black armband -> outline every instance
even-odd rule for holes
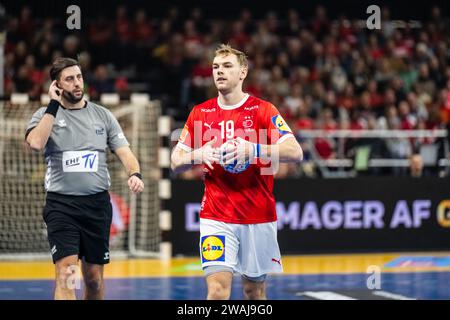
[[[51,99],[49,104],[45,112],[46,113],[53,115],[55,118],[57,113],[60,104],[57,100]]]
[[[132,174],[131,173],[130,177],[135,176],[139,178],[141,180],[142,180],[142,176],[141,173],[137,172]]]

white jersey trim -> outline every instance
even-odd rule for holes
[[[221,108],[225,110],[232,110],[240,107],[246,102],[249,97],[249,94],[245,94],[244,98],[241,101],[234,105],[230,105],[230,106],[222,104],[219,99],[219,97],[217,98],[217,102],[220,108]]]

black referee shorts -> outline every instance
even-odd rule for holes
[[[81,196],[66,195],[50,192],[47,193],[46,202],[43,212],[43,217],[47,227],[48,239],[54,263],[60,259],[72,255],[78,255],[79,258],[89,263],[96,264],[105,264],[109,263],[109,241],[110,229],[112,218],[112,207],[108,191],[104,191],[93,195]]]

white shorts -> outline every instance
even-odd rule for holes
[[[226,223],[209,219],[200,219],[200,253],[203,269],[210,266],[223,266],[231,268],[235,272],[239,273],[244,276],[252,277],[258,277],[270,273],[279,273],[283,272],[281,260],[281,256],[277,240],[277,221],[273,222],[254,224],[238,224]]]

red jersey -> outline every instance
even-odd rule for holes
[[[178,146],[184,150],[189,152],[202,146],[216,135],[217,139],[215,147],[219,147],[228,140],[240,137],[253,143],[268,144],[276,144],[293,135],[291,130],[284,121],[276,107],[268,102],[246,94],[241,102],[233,106],[225,106],[219,103],[216,97],[194,107],[189,116],[179,140]],[[215,163],[212,171],[206,171],[204,180],[205,190],[201,206],[200,217],[230,223],[251,224],[277,221],[273,191],[273,174],[267,174],[265,169],[261,175],[263,168],[270,167],[270,163],[259,162],[253,163],[244,171],[236,174],[228,172],[219,164]]]

